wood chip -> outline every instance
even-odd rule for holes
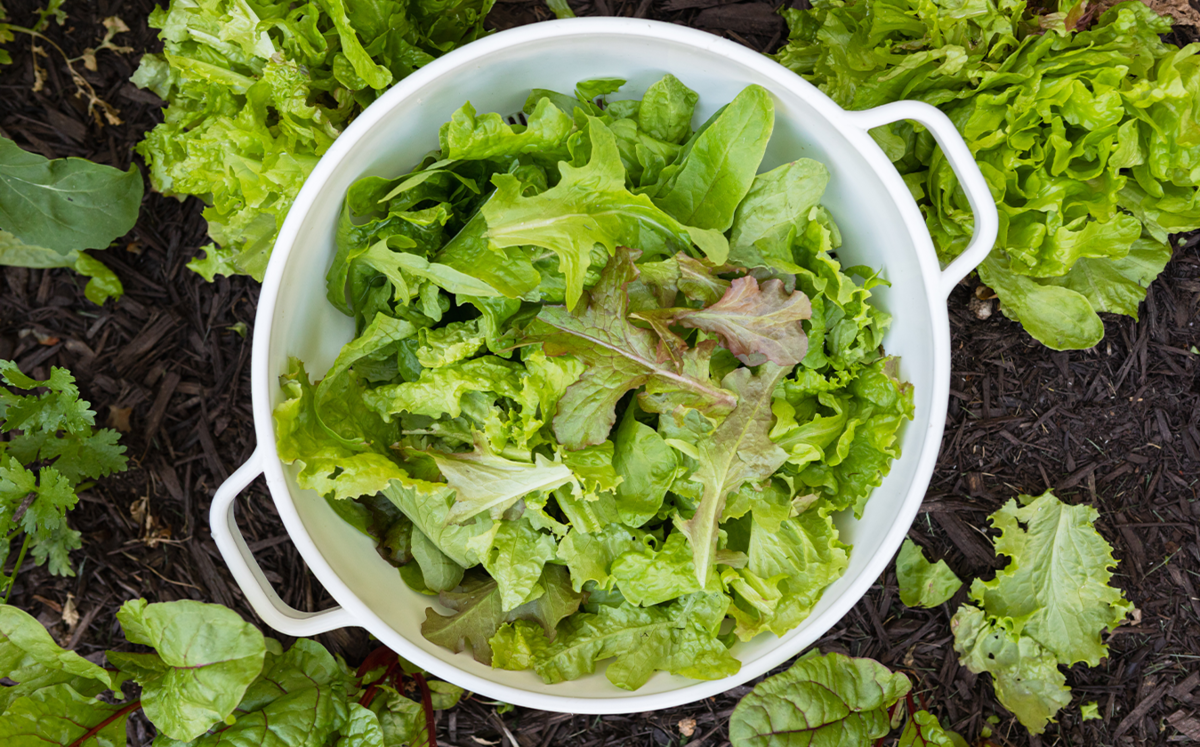
[[[1114,735],[1114,740],[1118,739],[1146,715],[1168,689],[1167,685],[1163,684],[1157,687],[1141,700],[1133,710],[1120,722]]]
[[[1166,720],[1171,725],[1193,741],[1200,742],[1200,720],[1181,709],[1168,716]]]

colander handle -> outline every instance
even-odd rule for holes
[[[900,101],[865,110],[847,113],[856,125],[867,130],[902,120],[914,120],[929,130],[940,147],[965,193],[974,216],[974,233],[965,250],[942,271],[938,287],[942,297],[946,297],[959,282],[985,259],[995,242],[999,225],[998,213],[989,187],[964,140],[950,119],[935,107],[918,101]]]
[[[210,510],[210,525],[213,538],[227,566],[255,612],[270,626],[281,633],[297,637],[310,636],[336,629],[355,625],[352,615],[340,606],[318,612],[304,612],[291,607],[278,596],[255,559],[236,523],[234,509],[234,499],[263,471],[261,451],[257,448],[253,455],[216,490]]]

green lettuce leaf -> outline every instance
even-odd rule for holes
[[[699,96],[669,73],[646,89],[637,111],[637,124],[639,129],[657,140],[673,143],[682,143],[691,132],[691,122]]]
[[[553,462],[538,454],[534,454],[534,462],[517,462],[495,454],[485,439],[476,433],[475,450],[471,452],[450,454],[436,451],[429,452],[450,487],[456,491],[456,501],[447,518],[448,522],[459,523],[483,511],[488,511],[493,519],[500,519],[504,512],[524,496],[539,491],[548,491],[576,479],[571,468],[560,462]]]
[[[541,595],[535,588],[539,581],[546,562],[555,558],[556,544],[553,537],[535,530],[528,520],[515,521],[501,521],[491,548],[483,561],[483,565],[498,585],[502,610],[507,612]]]
[[[573,122],[570,117],[545,99],[540,99],[528,120],[527,126],[510,125],[497,113],[488,113],[477,117],[474,109],[468,102],[451,116],[450,121],[443,125],[439,134],[443,158],[461,160],[480,160],[523,153],[552,151],[564,144],[567,137],[573,130]]]
[[[1071,701],[1070,689],[1065,685],[1065,677],[1058,668],[1055,655],[1044,648],[1032,637],[1012,633],[993,620],[987,619],[983,611],[971,605],[962,605],[951,621],[955,639],[954,646],[962,664],[976,674],[986,672],[992,675],[997,698],[1032,733],[1041,734],[1053,716]]]
[[[606,676],[612,684],[632,691],[644,684],[655,671],[665,671],[698,679],[716,679],[736,673],[741,665],[713,635],[724,615],[724,604],[720,594],[696,594],[678,600],[669,605],[642,608],[626,604],[618,607],[602,606],[597,613],[580,613],[568,618],[560,627],[553,643],[534,652],[534,669],[548,684],[574,679],[593,673],[599,660],[616,657],[607,667]]]
[[[1064,666],[1082,662],[1095,667],[1108,652],[1100,633],[1115,629],[1132,609],[1120,590],[1109,585],[1116,562],[1111,547],[1093,527],[1099,514],[1092,506],[1064,504],[1048,491],[1039,497],[1020,495],[1021,506],[1013,499],[990,517],[993,526],[1002,532],[995,544],[996,553],[1009,556],[1011,562],[990,581],[974,580],[970,597],[1013,634],[1034,638]]]
[[[738,747],[770,747],[781,744],[802,744],[814,747],[869,744],[891,731],[888,709],[909,692],[911,685],[906,675],[891,672],[874,660],[848,657],[837,653],[823,655],[814,650],[798,659],[787,671],[764,680],[736,706],[730,720],[730,741]]]
[[[728,230],[733,223],[735,210],[750,190],[773,129],[774,107],[770,94],[760,86],[752,85],[742,90],[730,103],[709,120],[685,147],[678,162],[662,172],[666,180],[655,192],[655,204],[683,223],[703,229]],[[714,262],[723,263],[728,254],[708,255]]]
[[[632,194],[625,187],[625,175],[613,133],[599,119],[590,118],[587,131],[591,144],[591,157],[585,166],[576,167],[564,162],[559,165],[563,176],[554,188],[530,197],[522,196],[522,185],[515,176],[505,174],[494,177],[496,192],[480,209],[487,226],[486,239],[497,249],[531,244],[552,250],[559,257],[559,266],[566,278],[566,306],[573,309],[582,293],[593,247],[601,243],[611,256],[619,246],[652,246],[666,242],[676,248],[686,248],[698,240],[706,251],[727,251],[727,244],[723,236],[691,230],[655,206],[648,197]]]
[[[906,606],[929,608],[936,607],[949,600],[962,586],[962,582],[946,564],[944,560],[940,560],[935,564],[931,564],[925,557],[920,547],[907,538],[902,545],[896,561],[896,571],[901,600]]]

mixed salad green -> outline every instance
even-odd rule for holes
[[[912,413],[912,394],[880,347],[891,317],[870,305],[871,288],[883,282],[875,269],[838,264],[839,231],[820,201],[829,177],[824,165],[804,158],[758,174],[775,116],[768,92],[751,85],[692,132],[697,94],[668,74],[638,99],[606,101],[625,81],[604,78],[579,83],[573,96],[535,88],[524,106],[525,125],[463,106],[440,130],[440,148],[400,178],[365,177],[349,188],[328,279],[328,301],[356,320],[358,333],[318,383],[296,359],[281,382],[288,398],[275,411],[279,455],[299,467],[298,484],[324,494],[338,514],[372,537],[410,587],[438,598],[421,628],[427,639],[497,667],[533,670],[549,683],[580,677],[611,657],[606,677],[621,688],[637,689],[658,669],[706,680],[733,674],[741,665],[727,651],[735,640],[795,628],[846,568],[850,547],[840,541],[833,514],[862,508],[898,453],[897,430]]]

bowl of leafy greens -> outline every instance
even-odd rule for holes
[[[924,495],[939,447],[950,382],[946,293],[985,255],[995,236],[996,214],[985,184],[950,122],[931,107],[906,102],[852,115],[768,58],[699,31],[631,19],[588,19],[540,24],[494,35],[447,55],[407,78],[369,107],[322,158],[290,210],[266,273],[256,324],[252,376],[258,449],[213,498],[212,532],[233,574],[265,622],[295,636],[356,624],[433,674],[490,697],[541,709],[589,713],[648,711],[706,697],[757,676],[803,650],[859,600],[898,548]],[[904,117],[933,131],[976,213],[975,243],[950,267],[941,268],[914,199],[867,130]],[[293,543],[341,607],[305,614],[285,605],[267,583],[235,525],[232,499],[262,473]]]

